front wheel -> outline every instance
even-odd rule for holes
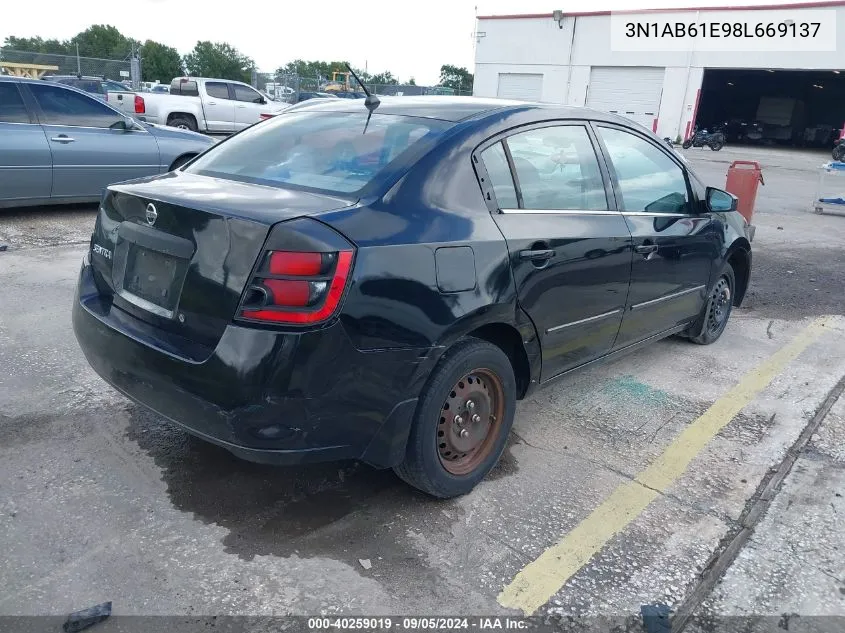
[[[466,338],[449,350],[429,378],[416,410],[404,462],[394,469],[398,476],[410,485],[437,498],[450,498],[469,493],[496,464],[504,449],[514,419],[516,394],[516,382],[510,361],[501,349],[481,339]]]
[[[718,340],[724,331],[732,311],[735,288],[735,276],[732,267],[726,263],[715,283],[711,288],[706,301],[698,318],[685,334],[694,343],[702,345],[708,345]]]

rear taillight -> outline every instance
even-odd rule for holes
[[[260,115],[259,115],[261,120],[265,120],[273,117],[274,116],[273,114],[265,113],[260,113]]]
[[[143,98],[139,95],[135,95],[134,100],[134,112],[137,114],[145,114],[145,102]]]
[[[337,311],[344,293],[351,269],[353,254],[351,250],[332,252],[269,251],[264,254],[261,264],[246,291],[239,310],[240,318],[259,322],[297,324],[316,324],[331,318]]]

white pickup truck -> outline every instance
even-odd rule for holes
[[[150,123],[209,133],[230,133],[238,131],[261,120],[274,116],[287,108],[289,104],[270,101],[262,94],[247,84],[228,80],[206,78],[178,77],[171,82],[170,93],[136,93],[134,100],[124,99],[117,105],[127,113]]]

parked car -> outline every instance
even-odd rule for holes
[[[270,101],[246,83],[217,79],[180,77],[171,81],[169,94],[145,93],[137,96],[133,104],[123,103],[123,112],[141,117],[148,122],[194,131],[217,133],[231,133],[245,128],[263,119],[268,118],[282,111],[288,104]]]
[[[350,91],[337,91],[339,92],[332,93],[339,98],[352,99],[362,99],[366,98],[366,93],[362,92]]]
[[[296,102],[301,102],[312,99],[335,99],[339,97],[336,94],[324,92],[312,91],[300,91],[299,96]]]
[[[109,187],[103,198],[73,305],[75,335],[94,370],[121,392],[200,437],[249,460],[276,464],[351,458],[394,469],[408,483],[438,498],[467,493],[488,473],[503,452],[514,417],[516,401],[578,367],[621,354],[677,333],[701,345],[715,342],[725,330],[733,306],[742,304],[751,270],[750,232],[731,194],[705,185],[657,136],[626,119],[589,110],[488,99],[430,96],[383,99],[371,117],[361,101],[313,100],[225,140],[183,168],[167,174]]]
[[[198,134],[141,123],[83,91],[62,84],[4,76],[0,77],[0,207],[99,201],[103,188],[112,183],[162,173],[184,164],[214,143],[212,139]]]
[[[129,88],[120,82],[110,80],[100,77],[73,75],[49,75],[41,78],[44,80],[59,83],[77,88],[93,95],[100,100],[116,102],[118,97],[133,96],[134,94]]]

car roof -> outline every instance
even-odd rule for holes
[[[457,122],[473,118],[477,119],[489,114],[516,111],[537,110],[538,120],[547,119],[588,119],[630,125],[631,121],[618,116],[578,106],[565,106],[558,104],[476,97],[427,95],[421,96],[378,97],[381,103],[375,112],[382,114],[401,115],[437,119],[453,122]],[[338,99],[320,99],[301,102],[295,106],[297,111],[356,112],[365,108],[360,100]]]

